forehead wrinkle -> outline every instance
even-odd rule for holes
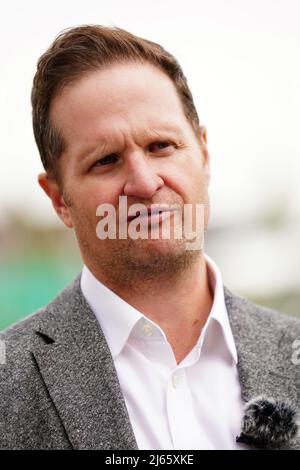
[[[168,124],[158,124],[153,125],[149,125],[132,132],[132,138],[129,132],[126,133],[125,141],[129,141],[133,140],[137,143],[142,145],[148,142],[149,140],[157,138],[163,138],[178,137],[182,136],[182,132],[180,127],[173,126],[173,127]]]
[[[181,136],[182,133],[180,128],[176,129],[168,126],[148,126],[135,130],[131,131],[130,129],[122,130],[113,130],[108,137],[103,136],[99,136],[97,140],[99,143],[94,145],[100,148],[101,147],[105,147],[114,146],[124,148],[134,142],[139,145],[143,145],[152,139],[159,138],[163,138],[175,136]]]

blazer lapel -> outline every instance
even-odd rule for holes
[[[275,326],[273,320],[254,304],[234,295],[225,287],[225,301],[238,355],[238,370],[243,400],[246,402],[261,395],[288,402],[299,408],[297,385],[291,357],[292,352],[291,345],[284,345],[285,327],[279,328]],[[300,448],[299,436],[294,443],[294,448]]]
[[[106,341],[97,321],[81,292],[79,276],[71,287],[67,289],[54,301],[47,308],[37,329],[33,354],[43,380],[65,429],[68,438],[75,449],[137,449],[137,445],[124,400],[111,354]]]

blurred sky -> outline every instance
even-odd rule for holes
[[[126,0],[79,0],[25,1],[2,1],[0,36],[1,77],[0,98],[1,159],[0,184],[0,219],[5,220],[7,210],[17,209],[34,222],[59,223],[49,203],[36,182],[36,177],[41,168],[38,152],[34,142],[31,123],[30,91],[37,60],[61,30],[68,27],[88,23],[119,26],[141,36],[160,43],[178,58],[188,79],[202,123],[206,125],[212,165],[211,199],[213,212],[212,223],[229,223],[253,219],[277,206],[284,209],[290,218],[300,217],[300,140],[299,136],[300,116],[300,0]]]

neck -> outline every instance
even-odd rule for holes
[[[213,295],[209,280],[206,263],[202,252],[196,259],[194,263],[186,270],[177,275],[176,278],[169,279],[164,282],[148,282],[145,289],[145,281],[141,279],[141,288],[132,290],[125,286],[117,285],[101,275],[94,272],[95,276],[109,288],[128,303],[141,312],[148,318],[157,324],[164,332],[173,350],[174,355],[178,364],[184,358],[197,342],[198,338],[211,310],[213,299]]]

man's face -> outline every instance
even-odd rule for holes
[[[99,204],[110,203],[118,210],[120,196],[127,196],[127,206],[140,202],[148,207],[152,204],[171,205],[175,203],[180,205],[202,203],[206,204],[205,225],[208,219],[208,186],[209,178],[208,155],[204,143],[202,148],[185,116],[174,85],[170,79],[158,69],[150,65],[129,64],[113,65],[103,71],[91,72],[75,83],[65,88],[61,94],[53,100],[51,108],[51,119],[61,132],[66,143],[66,149],[59,160],[59,170],[62,182],[62,195],[58,196],[56,185],[52,182],[48,192],[58,213],[68,227],[74,227],[84,262],[94,270],[106,270],[111,273],[115,270],[122,276],[122,269],[133,270],[143,266],[147,270],[153,262],[157,273],[161,263],[163,271],[168,269],[168,260],[179,266],[179,259],[186,256],[183,240],[129,240],[98,240],[95,229],[100,218],[95,215]],[[45,183],[39,182],[45,188]]]

